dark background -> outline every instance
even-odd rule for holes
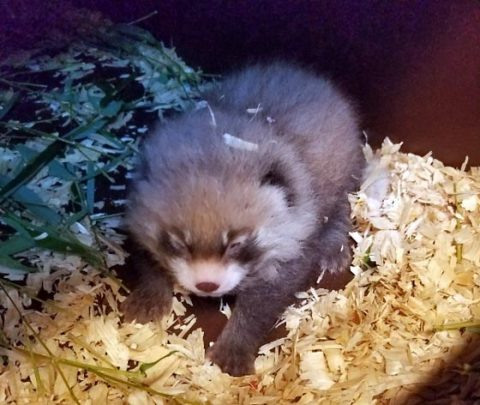
[[[97,11],[116,22],[130,22],[157,10],[156,15],[140,23],[168,45],[173,45],[189,64],[210,73],[222,73],[248,61],[265,58],[280,57],[309,65],[335,79],[358,103],[370,141],[376,146],[386,135],[405,144],[404,150],[424,154],[433,149],[434,156],[449,164],[460,165],[468,153],[471,164],[480,165],[480,2],[459,0],[416,1],[330,0],[321,1],[251,0],[238,1],[214,0],[149,0],[133,1],[103,0],[7,0],[0,5],[0,55],[6,55],[16,49],[34,46],[35,42],[56,30],[61,33],[70,32],[81,16]],[[71,11],[79,8],[88,8],[88,12]]]

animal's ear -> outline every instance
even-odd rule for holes
[[[261,185],[268,185],[275,186],[283,188],[287,188],[287,180],[284,174],[280,168],[278,164],[272,163],[263,174],[260,181]]]
[[[260,180],[261,186],[272,186],[280,188],[284,192],[286,201],[288,206],[293,206],[295,201],[295,195],[286,172],[279,163],[272,163],[263,174]]]

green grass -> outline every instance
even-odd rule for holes
[[[123,215],[126,191],[112,191],[110,187],[126,185],[126,176],[132,169],[141,139],[155,121],[175,112],[183,110],[195,102],[202,79],[202,74],[190,68],[176,55],[174,50],[166,48],[147,32],[131,25],[118,25],[101,29],[95,34],[51,55],[46,50],[33,53],[21,63],[0,66],[0,273],[12,280],[22,279],[27,273],[44,269],[45,251],[79,256],[88,264],[100,269],[108,268],[105,253],[108,246],[103,243],[108,226],[104,219]]]

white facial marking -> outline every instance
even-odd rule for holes
[[[233,238],[230,242],[230,244],[242,244],[248,239],[249,235],[250,234],[245,233],[242,233]]]
[[[222,234],[222,241],[223,245],[226,245],[228,242],[228,231],[223,231]]]
[[[180,284],[188,290],[200,296],[209,296],[218,297],[227,294],[237,286],[242,280],[248,271],[237,263],[232,263],[225,265],[218,261],[214,260],[194,261],[190,263],[183,259],[175,258],[170,261],[170,267],[178,282]],[[209,293],[200,290],[195,286],[200,283],[214,283],[219,285],[218,289]]]
[[[177,249],[181,249],[184,247],[184,243],[181,238],[174,233],[172,232],[168,232],[168,235],[170,239],[171,244]]]
[[[190,244],[192,242],[192,238],[191,233],[189,230],[184,230],[183,233],[184,235],[184,239],[186,244]]]

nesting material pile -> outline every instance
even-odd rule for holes
[[[27,284],[33,297],[40,287],[55,294],[54,299],[32,308],[26,291],[5,287],[8,294],[2,294],[4,341],[12,342],[0,352],[7,359],[0,372],[0,403],[68,403],[195,404],[342,404],[403,403],[414,388],[440,369],[446,359],[474,335],[458,326],[473,326],[480,317],[480,222],[479,206],[480,171],[477,167],[467,171],[444,166],[429,156],[423,157],[399,152],[400,146],[387,141],[376,154],[366,147],[369,167],[360,193],[350,196],[356,227],[352,234],[355,255],[352,270],[357,277],[343,290],[336,292],[319,289],[301,293],[302,305],[287,309],[283,319],[289,336],[262,347],[256,362],[257,375],[233,379],[205,360],[201,330],[195,328],[195,319],[182,317],[189,298],[175,299],[174,312],[161,324],[121,324],[117,304],[122,300],[117,283],[86,267],[44,275],[30,275]]]

